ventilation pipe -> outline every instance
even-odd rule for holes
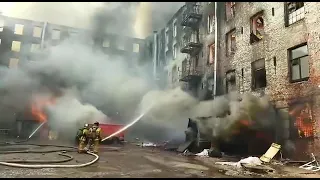
[[[218,53],[217,51],[218,47],[217,49],[218,43],[218,31],[217,14],[217,2],[214,2],[215,10],[214,14],[215,22],[215,32],[214,53],[215,51],[214,56],[215,54],[214,59],[214,84],[213,97],[215,98],[217,95],[217,63]]]
[[[153,49],[153,71],[154,79],[156,80],[158,79],[157,74],[157,31],[154,31],[153,38],[154,38],[153,43],[154,44]]]

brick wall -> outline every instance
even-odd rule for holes
[[[277,107],[282,108],[288,107],[291,102],[308,97],[311,101],[312,117],[315,124],[315,128],[316,136],[319,137],[320,124],[320,104],[318,103],[320,99],[315,92],[318,92],[320,69],[320,63],[318,54],[320,47],[320,37],[318,32],[320,32],[320,16],[319,14],[320,4],[315,2],[304,2],[305,14],[305,18],[285,28],[285,8],[283,2],[261,2],[257,3],[251,2],[241,2],[236,4],[236,10],[235,17],[227,22],[224,18],[225,10],[224,3],[220,3],[219,14],[220,18],[219,27],[219,47],[218,62],[219,72],[218,76],[220,81],[219,88],[220,92],[225,92],[225,73],[229,70],[236,69],[236,77],[237,90],[240,92],[251,92],[251,86],[252,77],[251,68],[251,63],[256,60],[264,58],[265,62],[267,85],[263,91],[267,94]],[[303,43],[307,43],[308,45],[310,76],[309,80],[301,82],[291,83],[290,78],[288,62],[288,49]],[[263,10],[264,26],[264,38],[260,41],[250,45],[250,17]],[[236,30],[236,51],[234,55],[226,56],[226,33],[235,28]],[[259,94],[259,90],[253,92]],[[276,60],[276,66],[274,62],[274,57]],[[242,77],[242,67],[244,72]]]

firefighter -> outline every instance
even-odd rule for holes
[[[85,124],[83,128],[79,129],[77,136],[77,137],[79,140],[78,153],[82,153],[86,151],[86,149],[85,149],[89,139],[89,131],[88,127],[89,128],[88,124]]]
[[[101,136],[101,128],[99,126],[99,122],[95,122],[92,127],[91,127],[89,131],[90,137],[90,144],[92,144],[93,150],[94,153],[98,153],[99,145],[102,139]]]

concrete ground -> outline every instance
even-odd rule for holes
[[[271,165],[276,171],[272,173],[256,173],[239,169],[229,166],[216,165],[215,162],[226,160],[213,158],[189,156],[187,157],[174,152],[165,151],[156,148],[144,147],[144,148],[129,144],[125,144],[127,145],[116,147],[107,146],[101,147],[100,158],[98,162],[90,166],[82,168],[47,168],[39,169],[17,168],[2,166],[0,169],[0,178],[16,178],[20,177],[27,178],[37,177],[55,178],[59,177],[63,178],[80,177],[84,178],[103,177],[162,177],[166,178],[173,177],[261,177],[320,177],[320,173],[316,173],[300,169],[296,167],[280,165]],[[43,160],[58,159],[64,158],[57,155],[57,151],[53,153],[38,153],[0,154],[0,161],[17,159],[32,160],[39,159]],[[93,159],[92,156],[75,152],[67,152],[74,157],[74,160],[63,164],[79,164],[87,162]],[[11,150],[24,150],[21,148],[29,148],[39,150],[53,149],[50,147],[41,148],[34,146],[20,146],[11,147]],[[9,150],[0,146],[0,152],[5,150]]]

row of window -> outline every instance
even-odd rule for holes
[[[309,76],[309,61],[308,48],[307,44],[303,44],[296,47],[289,49],[288,52],[289,68],[288,68],[290,76],[290,82],[295,82],[304,81],[308,80]],[[264,59],[260,59],[253,62],[252,62],[251,66],[252,74],[251,72],[252,84],[252,90],[263,88],[267,86],[266,72],[265,65],[265,61]],[[237,73],[235,70],[231,70],[226,73],[226,91],[229,92],[233,90],[236,90],[236,81]],[[273,64],[276,68],[276,57],[274,57],[273,60]],[[241,77],[244,77],[244,71],[242,68],[241,73]]]
[[[61,35],[61,31],[56,29],[53,29],[51,32],[51,39],[55,40],[59,40]],[[14,33],[15,34],[19,35],[23,35],[24,25],[19,24],[15,24]],[[42,32],[42,28],[37,26],[33,28],[33,37],[41,38]],[[133,52],[139,53],[139,44],[134,44],[133,47]],[[110,41],[106,40],[103,43],[103,47],[109,47],[110,45]],[[78,33],[74,32],[69,32],[70,36],[74,36]],[[117,47],[121,50],[124,50],[124,45]],[[0,30],[0,32],[3,31],[3,27],[1,27]],[[19,48],[14,48],[17,49],[21,49]]]
[[[263,39],[264,35],[264,23],[263,12],[265,11],[261,11],[256,14],[250,18],[250,44],[252,44],[259,41]],[[285,9],[286,15],[285,22],[286,26],[294,23],[304,18],[305,11],[304,8],[304,3],[302,2],[286,2],[285,5]],[[226,56],[231,55],[235,53],[236,49],[236,31],[237,30],[233,29],[227,33],[226,36]],[[227,20],[229,20],[234,17],[235,13],[235,3],[233,2],[227,2],[226,5],[226,14]],[[272,8],[272,16],[274,16],[274,8]],[[241,34],[243,34],[243,26],[241,29]]]
[[[137,43],[133,43],[133,52],[138,53],[140,50],[140,45]],[[107,39],[105,39],[102,44],[102,47],[107,48],[111,47],[110,46],[110,41]],[[118,44],[117,48],[120,50],[125,50],[125,45],[123,44]]]

